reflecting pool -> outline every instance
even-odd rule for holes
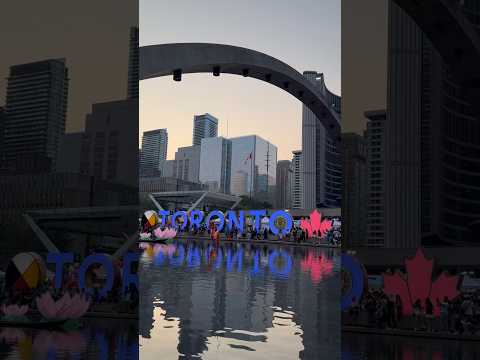
[[[407,337],[365,334],[348,333],[344,332],[342,335],[342,360],[428,360],[476,360],[480,359],[480,349],[478,342],[470,341],[462,341]]]
[[[140,263],[140,359],[323,359],[340,359],[340,277],[340,255],[333,249],[281,246],[267,246],[244,243],[226,243],[217,247],[205,240],[187,240],[168,245],[140,244],[144,250]]]
[[[0,359],[42,360],[47,359],[89,359],[108,360],[113,359],[138,360],[138,322],[134,320],[85,319],[80,329],[76,330],[48,330],[0,327]]]

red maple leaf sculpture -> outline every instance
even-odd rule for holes
[[[322,214],[315,209],[310,215],[310,219],[308,220],[302,219],[300,223],[301,229],[306,232],[308,237],[310,237],[316,233],[320,238],[324,237],[326,233],[332,229],[332,221],[327,219],[321,220]]]
[[[402,310],[404,315],[411,315],[413,312],[413,304],[419,299],[424,309],[425,301],[428,297],[434,306],[434,315],[439,317],[440,311],[437,300],[443,301],[445,297],[451,300],[459,295],[457,288],[459,280],[459,276],[449,276],[443,272],[432,284],[432,278],[433,260],[426,259],[420,247],[413,258],[405,260],[407,275],[397,272],[393,275],[383,274],[384,288],[384,292],[390,295],[399,296],[402,302]]]

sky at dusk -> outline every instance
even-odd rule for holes
[[[300,72],[311,70],[325,73],[326,85],[332,91],[340,95],[341,69],[340,0],[334,0],[246,0],[241,2],[230,0],[213,0],[206,2],[195,0],[181,0],[164,5],[166,1],[140,0],[140,45],[186,42],[207,42],[241,46],[265,53],[285,62]],[[168,158],[172,159],[178,147],[192,145],[193,115],[209,112],[219,119],[219,135],[231,137],[252,134],[256,134],[278,146],[278,159],[291,159],[291,152],[301,148],[301,103],[286,92],[259,80],[224,74],[217,78],[209,74],[184,74],[181,82],[174,82],[171,77],[143,80],[140,84],[140,132],[160,128],[167,128],[169,135]]]

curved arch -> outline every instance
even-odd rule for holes
[[[327,103],[335,96],[326,89],[322,89],[315,86],[300,73],[288,65],[277,59],[270,56],[250,49],[228,45],[203,43],[174,43],[146,46],[140,47],[140,80],[171,75],[178,70],[182,73],[210,73],[216,71],[224,73],[246,76],[270,83],[286,91],[295,97],[308,107],[317,117],[335,140],[339,141],[340,125],[339,104]]]
[[[480,36],[475,27],[466,17],[463,7],[458,0],[392,0],[413,19],[430,40],[442,57],[455,79],[465,90],[465,98],[469,101],[476,116],[480,118]]]

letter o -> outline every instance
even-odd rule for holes
[[[210,222],[212,217],[215,216],[216,216],[220,219],[220,223],[217,227],[217,231],[219,231],[219,232],[223,229],[225,222],[225,218],[223,213],[217,210],[216,210],[209,213],[206,219],[206,221],[207,227]]]
[[[363,293],[364,283],[364,272],[362,266],[358,262],[358,261],[351,256],[346,254],[342,254],[341,259],[341,264],[342,270],[350,274],[352,286],[347,292],[346,294],[342,295],[341,303],[341,307],[342,311],[346,311],[352,305],[354,298],[358,300],[360,299]]]
[[[290,231],[292,227],[292,219],[290,215],[286,212],[282,210],[278,210],[272,214],[269,221],[270,229],[273,233],[274,235],[278,235],[279,231],[275,224],[275,221],[277,217],[282,217],[286,219],[287,223],[286,227],[282,230],[282,234],[284,235]]]

